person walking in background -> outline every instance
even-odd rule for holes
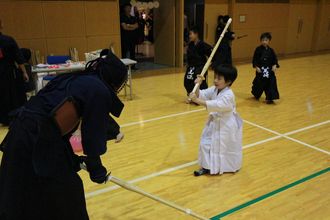
[[[227,64],[232,65],[232,60],[231,43],[233,39],[234,41],[235,36],[234,32],[231,32],[229,28],[228,28],[214,56],[213,61],[212,67],[214,68],[219,65],[223,64]],[[230,17],[228,15],[224,16],[220,15],[218,18],[218,25],[216,31],[215,43],[217,42],[221,35],[225,27],[225,26],[228,21]]]
[[[253,81],[252,90],[252,94],[258,101],[264,91],[265,92],[266,98],[266,104],[273,104],[275,99],[279,99],[279,94],[277,86],[277,82],[275,72],[277,68],[279,68],[278,60],[275,52],[269,45],[272,38],[271,34],[268,32],[261,34],[260,39],[261,45],[256,48],[254,54],[252,63],[254,68],[256,69],[256,75]]]
[[[0,124],[5,125],[9,125],[10,120],[9,117],[9,113],[13,110],[23,105],[26,101],[26,97],[24,85],[24,81],[27,82],[29,81],[29,77],[26,70],[24,65],[25,61],[14,38],[10,36],[4,35],[1,33],[2,27],[2,22],[0,19]],[[21,71],[18,70],[17,66],[18,66]]]
[[[131,14],[132,6],[129,4],[124,4],[122,10],[123,8],[122,13],[120,20],[121,32],[121,39],[122,57],[125,58],[129,58],[133,60],[135,60],[135,49],[137,41],[137,30],[139,27],[138,21],[137,21],[136,17],[132,16]],[[135,69],[134,65],[132,69]]]

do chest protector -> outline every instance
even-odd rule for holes
[[[70,96],[65,99],[56,107],[55,107],[51,113],[52,118],[53,117],[54,121],[60,130],[62,136],[65,136],[75,128],[77,127],[80,121],[80,117],[78,111],[78,107],[74,99]]]

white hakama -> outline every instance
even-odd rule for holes
[[[208,120],[202,134],[199,151],[199,163],[202,168],[209,169],[211,174],[221,174],[225,172],[236,172],[241,168],[242,164],[242,120],[236,112],[235,96],[231,89],[227,87],[218,94],[218,90],[214,86],[204,90],[200,90],[199,98],[205,100],[209,116]]]

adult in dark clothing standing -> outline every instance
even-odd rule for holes
[[[87,212],[82,181],[77,173],[80,169],[80,163],[85,162],[91,180],[99,184],[104,183],[107,177],[107,170],[102,164],[100,156],[107,151],[106,144],[107,140],[114,139],[119,127],[109,114],[119,118],[124,106],[116,94],[123,86],[127,79],[127,70],[124,64],[111,53],[106,57],[97,59],[88,63],[85,71],[63,74],[58,76],[50,82],[35,96],[30,99],[24,107],[17,111],[16,118],[11,124],[8,133],[0,147],[3,153],[0,169],[0,220],[19,220],[24,219],[45,220],[89,220]],[[83,151],[86,156],[80,157],[74,154],[69,141],[70,136],[77,129],[80,119]]]
[[[9,36],[1,34],[2,24],[0,19],[0,124],[9,125],[9,112],[23,105],[26,101],[26,97],[24,85],[24,81],[28,81],[29,79],[27,72],[24,65],[24,59],[14,38]],[[18,64],[19,70],[17,67]]]
[[[233,39],[234,41],[235,36],[234,32],[231,32],[229,28],[228,28],[214,56],[212,66],[214,68],[219,65],[223,64],[227,64],[232,65],[232,60],[231,43]],[[218,20],[218,25],[216,31],[216,35],[215,39],[216,41],[217,42],[221,35],[224,29],[226,24],[230,17],[228,15],[224,16],[219,15]]]
[[[137,21],[136,17],[131,16],[131,14],[132,6],[129,4],[125,4],[122,9],[122,14],[120,19],[121,29],[121,39],[122,57],[125,58],[129,58],[135,60],[135,49],[137,41],[137,30],[139,27],[138,21]]]

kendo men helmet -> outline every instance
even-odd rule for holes
[[[119,93],[125,85],[127,81],[128,77],[127,69],[125,65],[121,62],[121,60],[114,55],[109,49],[107,55],[106,55],[91,61],[86,64],[86,70],[92,70],[97,72],[97,73],[100,77],[114,92]],[[102,56],[104,54],[104,50],[103,52]]]

